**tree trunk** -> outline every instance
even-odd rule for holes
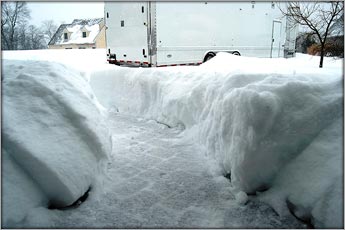
[[[320,58],[319,68],[323,68],[324,53],[325,44],[323,43],[321,43],[321,47]]]

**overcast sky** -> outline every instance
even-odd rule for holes
[[[39,26],[43,20],[53,20],[58,26],[62,23],[71,23],[75,19],[99,18],[104,16],[104,3],[102,2],[41,2],[26,2],[31,12],[31,17],[30,24],[37,26]]]

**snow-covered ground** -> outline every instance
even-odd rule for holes
[[[300,54],[294,59],[264,59],[241,57],[220,53],[208,62],[198,67],[128,68],[108,65],[105,61],[105,50],[3,51],[3,147],[3,202],[3,226],[66,227],[273,227],[305,227],[297,221],[291,222],[294,216],[317,227],[343,227],[343,133],[343,60],[326,58],[323,70],[318,68],[318,58]],[[89,189],[92,184],[89,198],[78,208],[61,211],[48,210],[47,205],[54,205],[54,199],[60,199],[56,206],[69,204]],[[109,142],[108,131],[102,124],[107,121],[112,139],[113,151]],[[107,168],[103,162],[109,156]],[[57,181],[50,191],[51,181]],[[278,215],[264,204],[270,205]]]
[[[91,198],[77,209],[50,212],[50,216],[54,227],[72,228],[85,228],[89,227],[100,228],[203,228],[225,228],[239,228],[245,226],[267,228],[302,228],[306,226],[291,218],[280,218],[269,206],[259,202],[249,201],[247,205],[242,205],[234,198],[231,185],[227,179],[222,176],[215,176],[209,172],[209,163],[206,156],[202,154],[198,145],[184,137],[181,129],[168,127],[153,120],[146,120],[139,117],[125,115],[120,113],[112,112],[109,116],[109,126],[113,131],[113,138],[114,150],[108,165],[107,181],[103,187],[103,194],[97,197]]]
[[[111,151],[111,136],[108,130],[99,105],[87,81],[77,72],[71,70],[58,63],[50,63],[38,61],[24,61],[3,60],[2,88],[3,96],[2,124],[3,184],[3,223],[7,226],[18,227],[23,225],[17,222],[24,221],[33,208],[42,207],[64,207],[72,204],[91,187],[97,187],[98,179],[104,172],[104,167]]]

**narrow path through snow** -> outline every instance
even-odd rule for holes
[[[55,226],[62,228],[237,228],[244,227],[257,228],[299,228],[306,227],[293,219],[283,220],[268,206],[259,202],[249,201],[246,206],[237,204],[231,191],[229,181],[221,176],[215,176],[211,174],[205,158],[195,144],[181,135],[181,130],[169,128],[156,122],[117,113],[109,114],[111,128],[113,132],[113,152],[108,167],[107,177],[104,183],[104,191],[97,197],[91,192],[89,198],[77,208],[62,211],[58,210],[51,211],[55,214]]]

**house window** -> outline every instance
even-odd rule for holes
[[[88,37],[87,36],[86,32],[82,32],[82,37],[84,38]]]
[[[124,20],[121,20],[121,27],[124,27]]]
[[[86,47],[79,47],[79,49],[86,49]]]
[[[66,33],[64,33],[64,39],[67,40],[68,40],[68,34]]]

